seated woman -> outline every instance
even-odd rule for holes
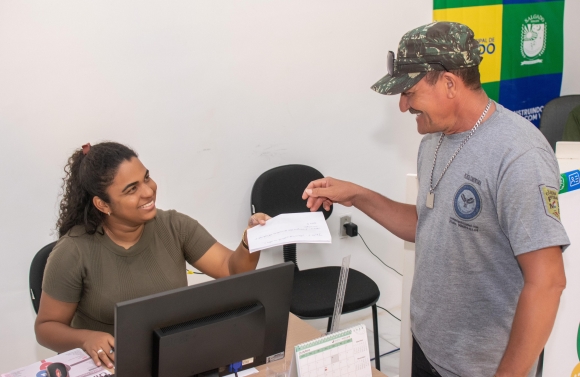
[[[157,186],[135,152],[124,145],[112,142],[105,142],[93,146],[85,145],[71,156],[65,169],[66,175],[63,181],[63,194],[57,226],[60,237],[48,260],[43,280],[41,302],[35,325],[36,338],[40,344],[58,352],[80,347],[91,356],[97,365],[104,364],[111,369],[114,359],[114,303],[185,286],[187,285],[186,261],[209,276],[217,278],[255,269],[260,256],[259,252],[249,253],[245,231],[236,250],[232,251],[219,243],[195,220],[174,210],[164,211],[155,207]],[[264,223],[270,218],[264,214],[255,214],[249,219],[248,228]]]

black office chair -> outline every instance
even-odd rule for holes
[[[555,151],[556,142],[562,140],[562,138],[566,122],[572,109],[580,105],[580,95],[568,95],[556,98],[548,102],[545,106],[542,113],[539,128]]]
[[[44,272],[47,260],[55,245],[57,241],[55,241],[45,246],[36,254],[31,263],[29,277],[29,285],[31,298],[34,309],[37,314],[39,309],[41,295],[42,293],[42,284]]]
[[[251,195],[251,213],[262,212],[273,217],[283,213],[309,212],[305,202],[301,197],[306,186],[312,181],[324,177],[321,173],[311,167],[303,165],[287,165],[274,168],[260,175],[254,184]],[[291,261],[296,265],[290,311],[302,319],[309,319],[328,318],[327,331],[330,331],[341,267],[326,267],[303,270],[298,269],[296,250],[296,244],[283,245],[284,261]],[[378,287],[374,281],[362,273],[351,268],[349,272],[343,307],[343,313],[348,313],[371,307],[372,311],[376,369],[380,370],[380,355],[378,337],[377,310],[376,304],[380,295]],[[333,210],[327,211],[321,207],[319,211],[323,212],[326,220]]]

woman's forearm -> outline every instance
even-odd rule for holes
[[[44,322],[35,324],[36,337],[39,344],[56,352],[64,352],[76,348],[82,348],[85,340],[91,332],[90,330],[75,329],[62,323],[53,321]]]
[[[230,275],[232,275],[243,272],[250,271],[255,269],[258,263],[260,256],[260,251],[258,251],[251,253],[244,246],[241,241],[236,250],[231,255],[228,263]]]
[[[72,349],[79,348],[83,349],[93,360],[97,366],[104,365],[109,368],[113,368],[114,358],[114,353],[112,353],[114,342],[113,336],[108,333],[96,331],[72,328],[68,325],[57,321],[49,321],[39,322],[35,323],[35,330],[38,343],[54,351],[61,353]]]

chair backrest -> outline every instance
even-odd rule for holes
[[[251,196],[251,213],[262,212],[267,214],[273,217],[283,213],[292,213],[307,212],[310,210],[306,206],[306,201],[301,198],[304,190],[311,181],[325,177],[319,171],[309,166],[303,165],[285,165],[268,170],[258,177],[253,186]],[[284,257],[285,262],[290,261],[294,263],[298,272],[298,266],[296,254],[296,244],[283,245]],[[318,211],[323,213],[326,220],[332,214],[332,205],[329,211],[325,211],[321,206]]]
[[[56,241],[45,246],[37,252],[31,263],[29,277],[29,285],[31,298],[34,309],[36,313],[38,313],[42,291],[42,284],[44,272],[47,260],[55,245]]]
[[[546,138],[555,151],[556,142],[562,140],[565,124],[571,110],[580,104],[580,95],[568,95],[556,98],[548,102],[545,106],[543,110],[539,128]]]
[[[258,177],[253,186],[251,196],[251,209],[252,213],[261,212],[265,213],[273,217],[283,213],[292,213],[307,212],[310,210],[306,206],[306,201],[301,198],[304,190],[311,181],[325,177],[319,171],[309,166],[303,165],[286,165],[271,169],[265,172]],[[318,210],[323,212],[326,220],[332,212],[332,206],[330,211],[326,211],[322,207]]]

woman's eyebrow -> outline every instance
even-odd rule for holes
[[[132,186],[136,185],[140,182],[136,181],[131,183],[130,183],[123,188],[122,192],[124,192],[129,188]],[[147,169],[145,173],[144,178],[146,178],[149,174],[149,170]]]
[[[127,185],[126,184],[125,188],[121,191],[124,192],[129,188],[138,184],[138,181],[137,181],[130,183]]]

